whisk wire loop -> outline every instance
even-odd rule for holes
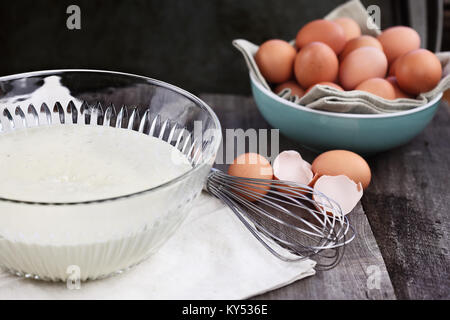
[[[297,261],[308,258],[316,258],[317,262],[316,269],[325,270],[332,268],[338,264],[342,257],[345,245],[352,241],[355,237],[355,232],[347,217],[343,215],[340,206],[330,198],[308,186],[280,180],[258,179],[231,176],[213,168],[206,181],[206,190],[227,204],[239,219],[263,246],[276,257],[284,261]]]

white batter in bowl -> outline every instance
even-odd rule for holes
[[[48,280],[65,280],[75,274],[83,280],[100,278],[122,271],[150,256],[163,244],[182,222],[194,199],[200,193],[220,143],[220,125],[215,115],[201,100],[180,89],[155,80],[131,75],[98,71],[67,70],[34,73],[0,78],[1,131],[0,136],[0,239],[0,266],[19,275]],[[116,114],[114,106],[123,104],[134,108],[123,108]]]

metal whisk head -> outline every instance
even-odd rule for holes
[[[317,262],[316,269],[323,270],[330,269],[337,265],[342,257],[345,245],[354,239],[355,233],[346,216],[342,215],[340,207],[337,203],[323,194],[307,186],[280,180],[268,180],[234,177],[213,168],[206,182],[206,190],[227,204],[253,235],[274,255],[284,261],[296,261],[307,258],[314,258]]]

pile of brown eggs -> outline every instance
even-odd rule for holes
[[[255,60],[264,78],[274,86],[274,92],[278,93],[286,88],[290,88],[293,95],[302,96],[316,85],[328,85],[342,91],[359,90],[368,92],[389,100],[400,98],[414,98],[419,94],[433,89],[439,82],[442,76],[442,69],[440,61],[435,54],[425,49],[420,49],[421,40],[419,35],[414,29],[403,26],[397,26],[386,29],[377,38],[367,35],[361,35],[361,29],[355,21],[349,18],[340,18],[333,21],[325,20],[315,20],[302,27],[296,36],[295,47],[283,40],[273,39],[262,44],[255,55]]]

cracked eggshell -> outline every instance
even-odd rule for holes
[[[275,159],[273,163],[274,178],[277,180],[282,180],[294,182],[300,184],[306,185],[310,185],[311,181],[312,181],[314,176],[309,163],[302,158],[300,154],[296,151],[291,150],[281,152]],[[289,193],[288,191],[285,192]]]
[[[355,207],[361,198],[363,194],[363,189],[361,183],[356,184],[355,182],[344,175],[332,176],[328,176],[324,175],[317,179],[316,183],[314,185],[314,190],[322,193],[339,204],[341,208],[343,216],[350,213]],[[320,202],[324,202],[320,195],[316,194],[313,194],[313,200]]]
[[[301,157],[301,155],[296,151],[291,150],[281,152],[275,159],[273,164],[274,176],[279,180],[285,180],[308,185],[307,184],[311,181],[313,177],[313,173],[311,169],[311,165]]]

